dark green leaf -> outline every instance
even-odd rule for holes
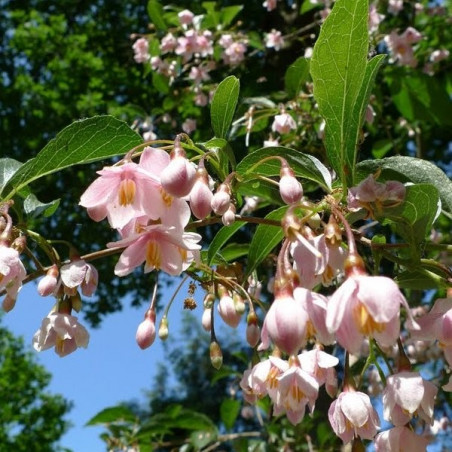
[[[22,163],[16,160],[9,158],[2,158],[0,161],[0,195],[8,182],[12,177],[18,170],[22,165]]]
[[[35,217],[42,215],[45,217],[51,216],[57,209],[59,205],[60,200],[58,199],[54,200],[49,203],[42,203],[38,200],[34,194],[30,194],[24,201],[23,206],[25,213],[30,216]]]
[[[248,264],[246,272],[246,276],[250,275],[255,269],[281,241],[284,237],[284,233],[282,227],[263,224],[260,224],[257,228],[250,245],[248,260]],[[267,219],[278,220],[282,219],[287,210],[288,206],[283,206],[273,211],[265,217]]]
[[[230,262],[248,254],[249,250],[249,244],[242,244],[232,243],[227,245],[222,249],[221,253],[224,259],[228,262]]]
[[[152,84],[156,90],[163,94],[168,94],[169,92],[169,81],[167,77],[154,71],[153,73],[152,71]]]
[[[147,7],[148,14],[152,23],[153,23],[156,28],[162,30],[166,31],[167,29],[163,16],[163,9],[161,5],[158,0],[149,0]]]
[[[227,430],[232,430],[238,415],[240,411],[241,405],[241,401],[234,399],[224,399],[220,407],[220,413],[221,419]]]
[[[242,221],[237,221],[229,226],[225,226],[221,228],[211,242],[208,250],[208,254],[207,265],[211,265],[212,262],[216,255],[227,241],[246,223]]]
[[[398,285],[402,288],[420,290],[437,289],[438,285],[435,279],[428,276],[430,274],[427,272],[423,272],[419,270],[409,270],[399,273],[395,279]]]
[[[134,413],[128,408],[124,406],[117,406],[113,407],[110,407],[103,410],[98,413],[85,424],[87,426],[101,424],[105,424],[117,422],[136,422],[136,417]]]
[[[364,179],[368,175],[381,169],[381,178],[385,180],[398,180],[404,182],[409,181],[417,184],[426,183],[434,185],[439,192],[443,205],[444,209],[452,213],[452,182],[446,174],[438,167],[434,164],[428,161],[412,157],[400,156],[395,156],[378,160],[367,160],[359,163],[357,167],[359,179]]]
[[[297,96],[300,90],[302,85],[308,81],[310,76],[309,73],[309,60],[304,57],[299,57],[294,63],[290,65],[285,74],[285,90],[289,97],[292,98]]]
[[[293,149],[282,147],[267,147],[256,150],[245,157],[237,166],[236,170],[238,174],[245,178],[254,178],[257,174],[267,176],[279,176],[280,172],[281,164],[278,159],[270,159],[260,164],[258,163],[266,157],[275,156],[279,156],[284,158],[289,164],[295,172],[296,176],[308,179],[318,183],[321,187],[327,191],[331,191],[331,176],[328,170],[319,160],[312,156]]]
[[[12,196],[16,192],[33,181],[41,177],[76,164],[84,164],[123,154],[142,143],[142,138],[125,123],[110,116],[97,116],[89,119],[77,121],[65,128],[41,150],[36,157],[26,162],[14,175],[8,183],[15,189],[8,197]]]
[[[216,137],[221,138],[226,138],[227,133],[231,125],[235,110],[237,105],[239,93],[239,80],[233,76],[229,76],[219,84],[214,94],[211,106],[211,119],[212,127]]]
[[[369,73],[374,71],[367,69],[368,39],[368,0],[338,0],[324,23],[314,48],[310,66],[314,87],[314,96],[318,104],[320,113],[326,121],[325,132],[325,145],[330,164],[336,171],[343,185],[347,186],[352,183],[355,163],[358,131],[362,117],[359,113],[364,96],[371,89],[365,85],[372,79]]]
[[[375,159],[382,159],[393,147],[393,143],[392,141],[388,139],[383,139],[385,140],[380,140],[374,143],[373,147],[372,148],[372,154]]]
[[[243,6],[241,5],[235,5],[233,6],[223,6],[221,9],[221,16],[220,20],[223,27],[226,27],[231,24],[231,23],[237,15],[243,8]]]

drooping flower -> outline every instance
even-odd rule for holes
[[[344,443],[349,443],[356,435],[363,439],[371,439],[376,435],[379,424],[378,414],[372,406],[369,396],[365,393],[352,391],[347,391],[341,393],[336,400],[333,401],[328,412],[329,421],[336,435],[340,437]]]
[[[434,399],[437,393],[438,389],[434,384],[423,379],[418,372],[410,372],[404,371],[387,377],[386,384],[383,394],[384,418],[396,426],[402,426],[408,423],[414,415],[418,415],[422,419],[430,425],[433,421],[433,417]]]
[[[272,125],[272,131],[277,132],[281,134],[288,133],[297,127],[295,121],[290,114],[284,112],[280,114],[275,116]]]
[[[79,286],[84,296],[91,296],[97,288],[98,280],[98,273],[96,269],[93,265],[86,262],[82,259],[76,259],[68,264],[62,266],[60,270],[61,279],[65,287],[65,291],[70,295],[74,294]]]
[[[132,47],[134,51],[134,58],[137,63],[143,63],[149,60],[150,59],[149,48],[149,43],[147,39],[145,38],[140,38],[135,41],[135,42]]]
[[[19,252],[15,249],[2,244],[0,244],[0,290],[5,289],[10,301],[15,302],[18,292],[22,286],[22,282],[26,275],[26,271],[19,257]],[[11,303],[7,304],[4,306],[11,306]],[[12,304],[11,310],[14,305],[14,302]]]
[[[37,289],[39,294],[44,297],[54,293],[55,289],[57,288],[58,282],[59,271],[56,265],[53,265],[47,272],[46,274],[40,281]]]
[[[71,315],[63,313],[52,313],[43,319],[41,327],[35,334],[33,338],[33,347],[38,351],[42,351],[55,346],[55,352],[61,357],[65,356],[73,352],[79,347],[87,347],[89,340],[89,334],[85,328],[78,322],[77,318]]]
[[[429,439],[418,435],[408,428],[403,426],[398,426],[380,433],[375,438],[374,443],[376,452],[403,452],[407,451],[414,452],[426,452]]]

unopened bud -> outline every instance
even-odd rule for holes
[[[234,292],[233,296],[234,306],[236,313],[242,315],[245,311],[245,303],[242,296],[235,292]]]
[[[317,213],[315,213],[315,214],[308,218],[307,222],[310,227],[315,230],[316,230],[320,227],[321,223],[321,219],[319,214]]]
[[[47,272],[46,274],[40,281],[37,288],[39,295],[44,297],[54,293],[57,285],[57,280],[59,273],[58,267],[54,264]]]
[[[235,304],[231,296],[226,292],[220,299],[218,306],[218,311],[221,317],[226,324],[234,328],[236,328],[240,322],[241,318],[241,315],[237,313],[235,308]]]
[[[228,208],[226,212],[222,215],[222,221],[225,226],[228,226],[234,223],[235,221],[236,208],[235,208],[234,204],[230,203]]]
[[[247,322],[246,337],[248,343],[251,347],[255,347],[258,343],[260,339],[260,328],[259,328],[257,315],[253,312],[250,312],[247,318]]]
[[[223,357],[221,349],[219,345],[216,341],[212,341],[210,345],[210,357],[211,363],[214,368],[218,370],[221,368],[223,361]]]
[[[20,236],[15,239],[10,247],[15,249],[20,253],[22,253],[26,246],[26,241],[27,241],[25,236]]]
[[[210,293],[207,293],[204,298],[203,303],[204,308],[206,308],[207,309],[212,307],[215,300],[215,298],[214,294]]]
[[[156,317],[155,311],[152,309],[148,309],[143,320],[138,327],[136,334],[136,339],[137,343],[141,349],[145,349],[152,345],[155,339],[156,335],[155,321]]]
[[[208,332],[212,331],[211,330],[211,325],[212,309],[211,307],[209,308],[204,309],[202,316],[202,323],[201,321],[204,330]]]
[[[168,320],[166,316],[163,316],[160,323],[159,328],[158,334],[160,339],[162,340],[166,340],[168,338],[169,332],[168,324]]]
[[[196,175],[196,179],[192,189],[190,193],[190,207],[195,217],[201,220],[207,217],[210,213],[212,209],[211,202],[214,194],[210,191],[207,172],[204,168],[198,168]]]
[[[303,193],[303,189],[301,184],[295,177],[294,171],[288,166],[283,166],[280,172],[280,176],[279,189],[281,197],[286,204],[293,204],[298,203],[302,199]]]
[[[231,202],[230,191],[229,185],[225,184],[221,184],[216,192],[213,196],[211,202],[211,206],[213,211],[218,215],[223,215],[228,209]]]

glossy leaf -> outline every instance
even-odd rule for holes
[[[416,184],[427,183],[435,186],[439,193],[445,210],[452,212],[452,182],[448,176],[438,167],[429,161],[407,156],[395,156],[377,160],[368,160],[361,162],[357,165],[357,169],[359,180],[365,178],[369,174],[381,171],[381,178],[385,180],[398,180],[404,182],[409,181]]]
[[[220,20],[224,28],[225,27],[226,27],[231,24],[231,23],[240,12],[243,8],[243,6],[241,5],[236,5],[232,6],[223,6],[221,9],[221,16]]]
[[[285,158],[294,171],[297,177],[303,177],[318,183],[324,190],[331,191],[331,175],[327,168],[316,158],[312,156],[293,149],[282,147],[265,147],[257,150],[244,157],[241,162],[237,165],[236,170],[239,175],[246,179],[250,178],[254,178],[257,173],[264,176],[279,176],[280,172],[281,164],[278,159],[270,159],[262,163],[258,163],[266,157],[275,156],[279,156]]]
[[[225,426],[227,430],[231,430],[234,425],[241,408],[241,401],[234,399],[224,399],[220,407],[220,414],[221,420]]]
[[[251,274],[256,268],[281,241],[284,236],[283,227],[263,224],[260,224],[256,229],[251,242],[248,258],[248,265],[246,271],[247,276]],[[287,210],[288,206],[283,206],[269,213],[265,218],[275,220],[281,220]]]
[[[160,30],[167,30],[167,27],[163,17],[163,10],[162,6],[158,0],[149,0],[147,6],[147,11],[149,16],[152,23],[156,28]]]
[[[0,161],[0,195],[8,182],[19,169],[22,165],[22,163],[16,160],[9,158],[2,158]]]
[[[211,107],[211,121],[213,130],[217,138],[225,138],[231,125],[238,100],[239,92],[239,80],[233,76],[229,76],[220,83],[217,88],[213,97]]]
[[[352,184],[356,156],[357,138],[362,119],[360,112],[365,99],[369,92],[373,74],[379,60],[375,60],[371,67],[367,69],[368,39],[368,0],[338,0],[323,25],[317,41],[314,47],[311,63],[311,73],[314,85],[314,96],[318,104],[320,113],[326,121],[325,132],[325,145],[329,161],[339,176],[344,186]]]
[[[126,421],[127,422],[135,422],[136,418],[135,414],[128,408],[124,406],[117,406],[113,407],[106,408],[98,413],[84,425],[88,426],[100,424],[107,424],[109,423]]]
[[[227,242],[246,222],[241,221],[237,221],[229,226],[225,226],[220,229],[215,236],[211,242],[208,250],[207,265],[211,265],[212,262],[216,255]]]
[[[426,290],[439,288],[437,283],[436,279],[429,277],[429,272],[424,272],[420,270],[409,270],[401,272],[397,275],[396,280],[397,284],[402,288],[420,290]]]
[[[26,185],[41,177],[76,164],[84,164],[123,154],[142,143],[142,138],[125,123],[111,116],[98,116],[88,119],[77,121],[65,128],[40,151],[36,157],[23,164],[10,180],[9,184],[15,189],[7,196],[10,197]]]
[[[297,96],[300,90],[302,85],[309,80],[309,60],[304,57],[299,57],[294,63],[290,65],[285,74],[285,90],[289,97],[293,98]]]
[[[23,205],[24,210],[27,215],[34,217],[41,215],[48,217],[52,215],[57,209],[61,200],[57,199],[48,203],[43,203],[38,200],[34,194],[30,194],[25,198]]]

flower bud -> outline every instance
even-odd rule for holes
[[[165,340],[167,339],[169,334],[168,321],[166,315],[162,317],[160,324],[158,333],[159,337],[161,340]]]
[[[234,302],[232,298],[226,290],[225,292],[221,297],[218,306],[218,311],[221,317],[226,324],[234,328],[238,327],[241,317],[241,315],[237,313]]]
[[[143,321],[138,327],[136,334],[136,339],[137,343],[141,349],[145,349],[152,345],[155,339],[156,335],[155,321],[156,317],[155,311],[153,309],[149,309],[146,313]],[[160,330],[159,333],[160,336]]]
[[[235,208],[234,204],[230,203],[228,208],[226,212],[223,214],[222,219],[223,224],[226,226],[232,225],[235,221],[236,208]]]
[[[302,186],[299,181],[295,178],[294,171],[290,167],[286,166],[282,166],[280,173],[279,189],[281,197],[286,204],[293,204],[298,203],[301,199],[303,195],[303,190]]]
[[[210,213],[212,209],[211,204],[212,199],[213,195],[209,187],[207,171],[203,168],[198,168],[196,175],[196,180],[192,189],[190,193],[190,206],[194,216],[201,220],[207,217]]]
[[[228,209],[231,202],[230,191],[230,187],[226,184],[221,184],[216,192],[213,196],[211,202],[211,206],[213,211],[218,215],[223,215]]]
[[[6,312],[10,312],[15,306],[16,302],[16,298],[14,298],[7,294],[3,300],[2,305],[3,310]]]
[[[161,183],[164,190],[169,194],[176,197],[183,197],[189,194],[195,182],[196,170],[186,157],[185,151],[183,150],[178,141],[176,141],[175,146],[171,154],[171,160],[168,166],[161,172]]]
[[[207,309],[212,307],[215,300],[215,298],[214,294],[210,293],[207,293],[204,298],[203,303],[204,308]]]
[[[234,293],[233,296],[234,307],[237,314],[238,314],[242,315],[245,311],[245,304],[242,296],[237,293]]]
[[[40,296],[44,297],[49,295],[53,293],[56,288],[57,284],[57,280],[59,273],[58,267],[54,264],[47,272],[46,274],[40,281],[37,289]]]
[[[258,343],[260,338],[260,329],[258,323],[258,319],[255,313],[254,312],[250,312],[247,318],[247,322],[246,337],[248,343],[251,347],[255,347]]]
[[[211,363],[214,368],[218,370],[221,368],[223,361],[223,357],[221,349],[219,345],[216,341],[212,341],[210,345],[210,357]]]
[[[211,330],[211,323],[212,309],[211,307],[209,308],[204,309],[202,316],[202,322],[201,322],[203,327],[206,332],[210,332]]]

